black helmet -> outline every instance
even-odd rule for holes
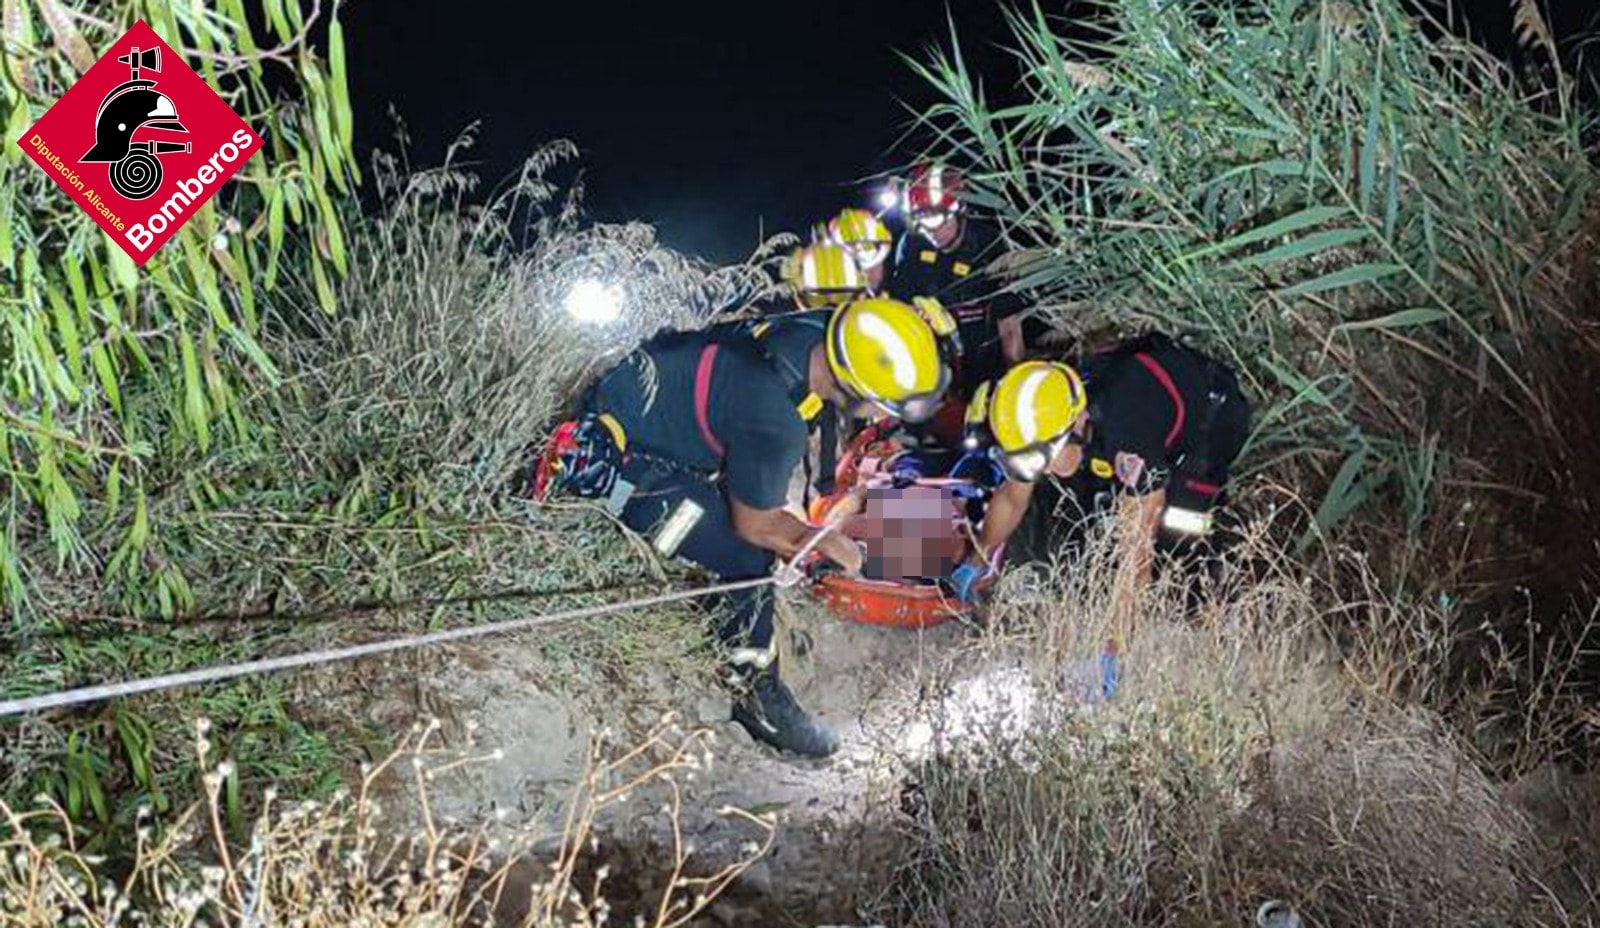
[[[96,119],[96,143],[79,161],[86,162],[118,162],[128,154],[134,133],[141,128],[163,129],[182,132],[189,131],[178,121],[176,109],[171,98],[152,89],[154,81],[130,81],[113,90],[101,104]]]

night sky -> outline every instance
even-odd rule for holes
[[[900,58],[900,51],[922,57],[930,45],[949,41],[949,19],[954,19],[970,61],[991,83],[1005,82],[1012,73],[998,47],[1010,34],[999,4],[971,0],[854,0],[846,2],[778,3],[714,0],[575,0],[404,5],[366,0],[345,8],[358,146],[394,149],[391,103],[404,120],[412,141],[411,162],[422,167],[439,163],[446,143],[475,118],[483,123],[473,158],[484,181],[493,183],[513,174],[524,156],[547,139],[570,138],[581,147],[589,214],[602,221],[645,220],[674,248],[724,261],[743,257],[765,232],[801,229],[862,196],[857,180],[904,163],[912,153],[892,147],[911,121],[904,102],[925,106],[934,95]],[[1508,0],[1475,1],[1478,32],[1496,49],[1510,47]],[[1553,16],[1557,29],[1571,35],[1594,10],[1594,0],[1555,0]]]

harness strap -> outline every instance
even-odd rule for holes
[[[1149,354],[1140,352],[1133,355],[1156,379],[1170,396],[1175,408],[1175,419],[1165,439],[1165,448],[1170,451],[1174,448],[1182,434],[1186,418],[1186,405],[1176,385],[1166,370]]]
[[[709,394],[714,364],[719,348],[719,344],[713,343],[705,346],[701,353],[695,374],[694,397],[694,408],[696,420],[702,439],[710,450],[719,458],[725,457],[725,448],[712,432],[709,416]]]

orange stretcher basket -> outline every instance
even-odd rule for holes
[[[949,595],[938,583],[852,578],[837,574],[824,574],[813,583],[812,590],[841,619],[858,623],[901,628],[924,629],[971,615],[972,607]],[[870,426],[853,440],[842,456],[836,472],[837,492],[812,501],[808,514],[813,524],[823,524],[833,516],[835,507],[843,502],[853,489],[879,477],[886,462],[904,448]],[[926,484],[951,483],[947,480],[928,480]],[[962,541],[960,554],[965,555],[969,545]],[[992,581],[984,580],[979,589],[986,588]],[[844,530],[849,534],[847,516]]]
[[[845,577],[841,575],[825,575],[813,584],[813,593],[822,599],[835,614],[845,620],[865,624],[902,628],[921,629],[930,628],[968,615],[971,609],[958,600],[947,595],[935,584],[914,585],[894,582]]]

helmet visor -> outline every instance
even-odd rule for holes
[[[1071,438],[1070,432],[1048,442],[1039,442],[1013,452],[1000,454],[1000,461],[1007,475],[1011,478],[1024,483],[1033,483],[1042,477],[1056,457]]]
[[[916,395],[900,401],[880,401],[876,404],[895,417],[903,421],[913,423],[924,423],[933,417],[942,404],[945,393],[942,389],[936,392]]]
[[[865,241],[851,243],[851,251],[859,268],[866,270],[876,267],[884,262],[889,254],[889,246],[883,242]]]
[[[816,289],[801,289],[797,294],[798,300],[804,308],[817,309],[833,306],[841,306],[859,298],[863,293],[862,289],[850,288],[820,288]]]

